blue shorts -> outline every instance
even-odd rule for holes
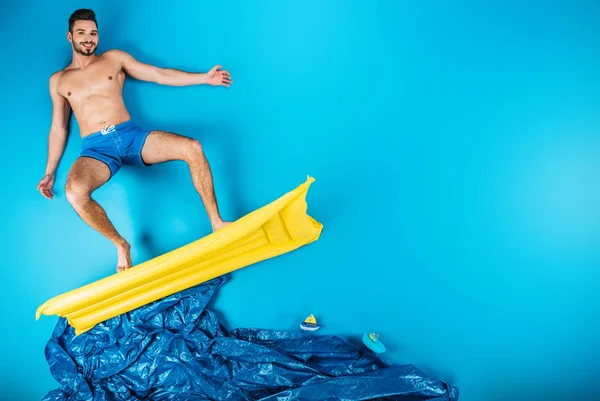
[[[80,156],[94,158],[104,163],[109,167],[111,177],[120,169],[122,165],[132,165],[147,166],[151,165],[144,162],[141,155],[142,149],[150,130],[141,129],[130,120],[111,126],[82,138],[82,150]]]

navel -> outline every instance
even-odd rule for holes
[[[113,79],[112,76],[109,76],[108,79],[111,80]]]

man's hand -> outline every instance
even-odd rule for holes
[[[211,85],[218,86],[224,86],[229,87],[232,82],[229,72],[225,70],[219,70],[223,67],[220,65],[215,65],[211,70],[206,73],[206,83]]]
[[[48,199],[53,199],[52,187],[54,182],[54,175],[52,174],[47,174],[42,178],[37,187],[37,191],[38,189],[42,195]]]

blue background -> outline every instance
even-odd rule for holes
[[[135,121],[144,126],[199,138],[210,160],[223,217],[232,220],[261,207],[302,183],[308,173],[317,179],[308,193],[309,213],[325,225],[321,239],[308,247],[235,272],[212,305],[228,327],[260,327],[296,330],[303,317],[313,312],[325,327],[318,333],[341,335],[355,341],[365,331],[378,331],[389,350],[383,357],[393,363],[413,363],[430,374],[460,387],[461,400],[585,400],[596,396],[599,374],[600,198],[600,102],[598,1],[316,1],[194,2],[149,0],[142,2],[105,1],[15,2],[0,5],[1,101],[3,154],[0,171],[5,193],[1,201],[3,274],[0,292],[3,309],[0,349],[1,391],[7,399],[36,400],[57,387],[44,358],[44,346],[56,322],[55,315],[35,321],[35,308],[51,297],[114,273],[116,254],[111,244],[77,218],[64,196],[65,177],[81,146],[76,122],[58,172],[53,202],[45,199],[34,189],[44,173],[51,113],[47,78],[70,62],[71,50],[66,38],[68,16],[76,7],[94,7],[99,20],[100,51],[117,47],[152,65],[204,72],[217,63],[232,72],[232,88],[163,86],[128,80],[123,94]],[[135,264],[210,234],[210,224],[184,164],[175,162],[146,169],[126,168],[94,194],[122,234],[132,242]]]

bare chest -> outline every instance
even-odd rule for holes
[[[84,99],[98,95],[101,96],[107,96],[121,91],[124,79],[124,74],[120,69],[107,65],[92,66],[85,70],[76,70],[66,72],[62,78],[58,88],[59,93],[71,102]]]

